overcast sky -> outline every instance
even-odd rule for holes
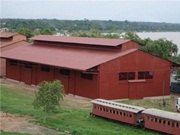
[[[180,23],[180,0],[0,0],[1,2],[1,18],[39,18],[49,18],[64,19],[73,20],[77,19],[80,20],[85,18],[90,20],[94,19],[99,20],[117,20],[142,21],[159,22],[163,22]]]

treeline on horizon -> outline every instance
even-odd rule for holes
[[[180,31],[180,23],[167,23],[147,22],[131,22],[127,20],[123,21],[115,21],[109,20],[105,21],[99,20],[86,20],[88,19],[80,20],[67,20],[47,19],[2,19],[4,18],[0,19],[0,28],[7,28],[11,31],[17,31],[17,29],[25,28],[29,28],[33,31],[39,29],[41,29],[40,30],[45,28],[50,30],[54,32],[65,31],[71,32],[78,31],[88,31],[92,29],[96,29],[102,32],[128,32],[126,31],[140,32],[144,31],[151,32],[158,32],[169,31],[173,32]]]

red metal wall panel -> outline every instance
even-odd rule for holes
[[[55,69],[54,78],[56,80],[60,80],[64,87],[65,94],[66,93],[68,93],[69,81],[69,75],[63,75],[59,73],[59,69]]]
[[[28,84],[32,84],[32,69],[27,69],[29,68],[22,67],[20,73],[21,71],[21,79],[20,80],[25,83]]]
[[[50,67],[50,71],[49,72],[43,71],[41,71],[41,67],[39,65],[37,71],[37,77],[36,75],[37,79],[37,83],[40,83],[44,81],[44,80],[49,81],[53,81],[54,79],[54,71],[53,67]]]
[[[32,66],[32,70],[31,83],[32,84],[36,85],[37,83],[37,75],[38,67],[37,69],[38,65],[37,64],[33,64]]]
[[[129,50],[130,49],[139,48],[139,46],[136,42],[132,41],[128,41],[130,42],[127,42],[123,44],[122,45],[121,51]]]
[[[97,80],[98,76],[97,75],[93,75],[93,79],[91,80],[86,79],[82,78],[81,77],[81,72],[76,71],[78,72],[76,72],[75,85],[75,95],[77,95],[90,98],[97,98],[98,96],[98,78]]]
[[[79,71],[71,70],[69,75],[68,76],[60,74],[58,69],[53,67],[50,67],[50,71],[48,72],[42,71],[41,68],[44,65],[40,65],[32,64],[32,68],[25,68],[22,62],[19,61],[17,66],[13,66],[8,63],[7,66],[7,78],[13,79],[16,80],[21,81],[27,84],[34,84],[36,85],[41,82],[45,80],[46,81],[60,80],[64,86],[66,95],[68,93],[70,93],[76,95],[77,95],[90,98],[97,98],[98,96],[98,75],[93,75],[93,79],[91,80],[81,78],[81,72]]]
[[[141,51],[137,51],[135,52],[127,55],[100,65],[100,97],[103,98],[108,99],[129,98],[141,98],[145,97],[156,96],[169,95],[170,93],[169,84],[170,86],[170,62],[164,60]],[[140,71],[153,71],[153,75],[154,75],[153,79],[148,79],[144,81],[146,82],[128,82],[127,80],[123,81],[119,81],[119,73],[122,72],[135,72],[136,74],[136,80],[137,78],[137,73]]]
[[[129,87],[128,92],[128,97],[131,99],[137,99],[138,98],[139,99],[144,97],[144,91],[143,93],[144,87],[144,85],[147,85],[145,83],[147,82],[135,82],[133,83],[128,83]]]
[[[119,74],[120,70],[119,68],[120,66],[117,59],[112,61],[108,62],[101,65],[100,66],[100,82],[99,80],[100,88],[100,98],[109,99],[113,99],[128,98],[128,82],[126,81],[122,81],[120,82],[118,78],[119,78]]]
[[[75,95],[76,81],[75,82],[76,78],[76,72],[72,70],[71,71],[69,78],[69,82],[68,89],[69,87],[68,92],[69,93],[70,93],[74,95]]]
[[[6,64],[7,65],[6,68],[6,77],[14,80],[20,81],[20,66],[18,65],[10,65],[9,61],[7,61]]]

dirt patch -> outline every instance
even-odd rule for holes
[[[61,103],[61,105],[67,108],[72,108],[76,109],[89,110],[91,109],[92,105],[90,102],[91,99],[89,99],[73,95],[69,94],[67,95],[65,95],[64,99]]]
[[[37,88],[36,86],[30,85],[26,85],[25,83],[9,79],[0,79],[0,84],[10,88],[14,88],[15,90],[22,91],[28,94],[32,94],[30,95],[34,94],[34,93]]]
[[[37,125],[34,124],[29,122],[31,120],[32,120],[29,116],[25,116],[21,117],[19,116],[7,113],[0,112],[0,130],[6,131],[7,132],[11,132],[26,133],[34,135],[56,135],[60,134],[60,133],[52,129],[51,129]]]

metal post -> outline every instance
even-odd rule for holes
[[[163,79],[163,106],[166,106],[166,103],[164,98],[165,88],[165,81]]]

